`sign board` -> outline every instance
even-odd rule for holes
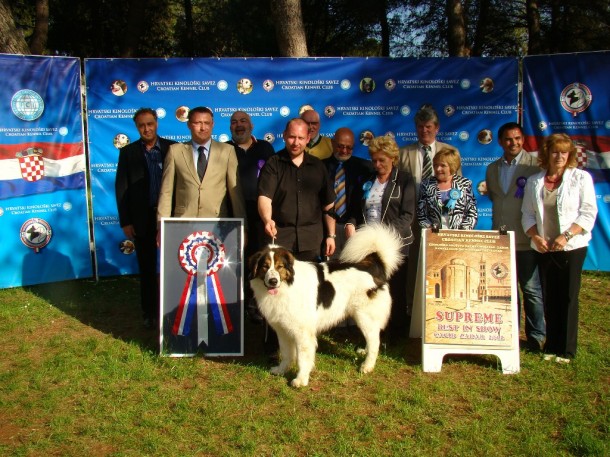
[[[193,356],[200,352],[210,356],[240,356],[244,354],[243,317],[243,219],[163,218],[161,222],[161,314],[160,351],[162,355],[175,356]]]
[[[513,231],[503,234],[497,231],[440,230],[435,232],[425,228],[422,233],[416,293],[412,321],[411,337],[422,336],[422,354],[423,372],[437,372],[441,370],[443,356],[447,354],[492,354],[501,359],[503,373],[515,373],[519,371],[519,330],[515,256]]]

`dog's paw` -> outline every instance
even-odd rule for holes
[[[273,367],[270,369],[270,373],[274,375],[282,375],[285,373],[285,369],[280,365]]]
[[[309,380],[305,379],[296,378],[291,381],[291,386],[296,388],[303,387],[308,385],[308,381]]]
[[[374,364],[365,364],[363,363],[360,368],[360,372],[364,374],[366,374],[372,372],[374,368]]]

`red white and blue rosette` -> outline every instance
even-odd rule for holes
[[[218,334],[223,335],[233,332],[233,328],[220,282],[217,273],[226,262],[224,245],[213,232],[199,231],[191,234],[184,239],[180,246],[178,253],[178,259],[182,269],[187,273],[187,279],[180,300],[172,331],[173,335],[190,335],[193,316],[197,316],[199,343],[204,342],[208,343],[208,318],[210,309]]]

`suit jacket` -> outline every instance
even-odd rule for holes
[[[342,217],[337,219],[338,222],[345,223],[349,215],[349,209],[351,205],[354,189],[361,188],[363,184],[370,176],[373,172],[373,167],[371,161],[363,159],[359,157],[352,156],[348,160],[344,162],[345,177],[346,207],[348,210]],[[334,181],[337,168],[340,162],[333,156],[323,160],[331,181]]]
[[[384,191],[382,198],[381,222],[395,228],[399,233],[405,246],[413,243],[413,236],[411,228],[412,221],[415,217],[415,192],[412,178],[409,174],[399,170],[395,166],[391,173],[390,178]],[[351,206],[348,211],[350,216],[348,222],[358,226],[367,223],[366,216],[366,202],[364,198],[364,192],[363,185],[355,188]],[[363,182],[369,182],[373,184],[376,178],[375,173]]]
[[[149,208],[157,206],[157,202],[150,202],[149,189],[150,182],[149,173],[141,139],[127,145],[120,150],[115,183],[115,190],[120,226],[133,225],[138,236],[147,236],[146,229],[151,225],[146,223],[148,215]],[[163,162],[170,146],[176,142],[159,137],[159,143]]]
[[[502,189],[500,178],[500,170],[503,159],[502,157],[495,161],[489,164],[486,170],[486,184],[489,197],[492,203],[492,229],[498,229],[502,226],[506,226],[506,229],[515,232],[516,250],[530,250],[530,240],[523,230],[521,222],[521,210],[524,192],[525,182],[520,187],[517,183],[518,178],[523,177],[527,179],[532,175],[540,171],[536,157],[529,153],[522,151],[521,156],[515,170],[513,181],[511,182],[507,194]]]
[[[476,226],[478,215],[475,199],[472,188],[472,181],[461,176],[453,175],[451,188],[461,190],[460,194],[453,209],[449,209],[448,214],[449,215],[448,224],[448,229],[472,230]],[[420,185],[420,195],[417,206],[417,215],[420,226],[426,229],[437,223],[440,229],[441,227],[442,204],[437,179],[433,176],[423,181]]]
[[[414,180],[415,185],[416,199],[419,199],[419,189],[421,181],[422,165],[422,161],[421,154],[419,150],[419,143],[415,142],[401,148],[399,152],[399,161],[398,168],[411,174]],[[453,149],[459,152],[457,148],[448,144],[437,141],[435,144],[436,152],[443,148],[448,148]],[[461,166],[456,172],[459,176],[462,174]]]
[[[170,147],[165,160],[158,207],[158,219],[165,217],[219,218],[230,217],[246,218],[246,210],[238,172],[238,162],[233,145],[212,140],[210,148],[207,166],[203,180],[200,181],[195,167],[191,142],[174,144]]]

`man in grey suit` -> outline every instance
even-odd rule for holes
[[[454,149],[459,152],[456,148],[448,144],[437,141],[436,137],[440,128],[440,121],[437,113],[431,105],[425,104],[419,109],[414,118],[418,141],[401,148],[400,151],[398,168],[411,174],[415,183],[416,205],[419,198],[421,181],[433,175],[432,161],[436,152],[444,148]],[[412,309],[421,240],[421,229],[415,216],[412,225],[412,232],[415,238],[410,248],[410,254],[408,258],[406,314],[411,315]],[[462,175],[461,167],[456,171],[457,175]]]
[[[187,126],[191,132],[192,139],[188,142],[175,144],[170,147],[165,160],[160,192],[157,215],[159,220],[163,217],[206,217],[213,218],[236,217],[246,219],[245,205],[238,172],[238,162],[233,145],[215,141],[211,137],[214,124],[212,111],[206,107],[197,107],[189,110]]]
[[[499,229],[504,226],[508,230],[515,232],[517,278],[522,291],[525,316],[525,331],[527,339],[527,349],[538,353],[543,346],[546,334],[542,290],[537,267],[539,253],[531,248],[529,239],[523,230],[521,222],[521,209],[526,182],[530,176],[540,171],[536,157],[523,150],[524,136],[521,126],[513,122],[502,125],[498,132],[498,140],[503,150],[503,156],[489,164],[486,171],[486,184],[489,198],[492,202],[492,229]],[[519,311],[521,310],[521,301],[518,295]]]

